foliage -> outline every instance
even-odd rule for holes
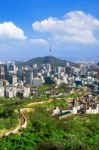
[[[39,65],[44,64],[51,64],[52,67],[65,66],[67,65],[67,61],[63,60],[60,59],[52,56],[47,56],[43,57],[40,57],[34,58],[26,62],[25,61],[25,65],[30,65],[31,66],[36,63],[37,64]],[[70,64],[73,64],[73,63],[70,62]],[[75,65],[77,66],[77,64],[74,64]]]
[[[0,149],[3,150],[56,150],[99,150],[99,115],[90,115],[74,116],[68,117],[63,120],[60,120],[56,118],[52,117],[52,109],[57,106],[58,106],[63,109],[66,109],[67,105],[66,99],[70,98],[74,98],[82,96],[82,94],[81,93],[77,93],[71,94],[64,96],[64,95],[57,99],[58,98],[52,98],[55,100],[49,102],[48,103],[49,97],[46,93],[47,89],[49,91],[56,88],[52,87],[54,86],[49,86],[45,85],[44,87],[39,87],[38,91],[40,92],[40,97],[35,96],[31,99],[19,100],[15,99],[17,98],[11,99],[0,98],[0,129],[6,128],[8,129],[16,125],[17,123],[18,114],[14,112],[23,107],[29,103],[32,103],[36,101],[47,101],[44,104],[33,107],[36,111],[27,114],[28,126],[26,129],[22,129],[19,134],[11,135],[7,137],[3,138],[0,139]],[[59,92],[62,88],[62,92],[66,92],[65,90],[65,86],[61,87],[58,88]]]
[[[65,150],[99,150],[99,117],[98,115],[74,116],[69,117],[63,120],[59,120],[52,117],[51,116],[43,107],[37,107],[35,108],[35,112],[36,113],[32,112],[27,115],[27,117],[29,121],[28,128],[24,129],[21,135],[12,135],[3,139],[0,139],[0,142],[1,150],[5,149],[10,150],[16,150],[14,149],[23,150],[46,150],[53,149],[60,150],[58,149]]]
[[[9,129],[13,127],[15,127],[18,122],[18,118],[17,120],[18,116],[18,115],[15,111],[16,107],[14,99],[13,102],[10,98],[7,102],[5,99],[0,99],[1,100],[0,111],[0,129],[5,129],[3,128]]]

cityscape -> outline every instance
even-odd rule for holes
[[[69,1],[61,0],[61,2],[57,0],[39,1],[41,0],[30,0],[23,3],[18,0],[11,2],[7,2],[6,0],[1,2],[0,11],[1,15],[0,24],[0,149],[3,150],[99,150],[99,57],[98,59],[99,53],[98,51],[99,47],[99,38],[98,34],[99,30],[99,17],[98,8],[99,2],[95,3],[97,0],[91,2],[88,0],[83,2],[79,0],[75,1],[71,0]],[[32,29],[29,27],[31,23]]]

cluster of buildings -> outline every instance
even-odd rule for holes
[[[79,99],[77,98],[72,100],[69,105],[67,109],[68,110],[62,110],[61,108],[57,107],[53,109],[52,116],[58,116],[60,120],[61,119],[67,117],[67,116],[81,114],[81,115],[84,114],[99,114],[99,99],[96,100],[95,97],[94,97],[91,95],[86,95]]]
[[[99,112],[99,103],[94,100],[94,98],[90,98],[89,97],[85,98],[84,100],[84,98],[77,103],[79,104],[74,104],[74,106],[72,108],[72,113],[75,114],[98,114]]]
[[[75,65],[71,65],[68,61],[67,64],[64,68],[63,66],[53,67],[49,64],[42,64],[38,66],[37,64],[33,64],[32,66],[25,66],[25,65],[20,67],[15,64],[15,62],[7,62],[5,63],[1,63],[0,66],[0,96],[3,97],[5,96],[10,98],[18,96],[23,97],[28,97],[31,93],[31,88],[36,87],[38,87],[44,84],[44,83],[49,84],[53,84],[53,83],[59,86],[64,83],[65,84],[71,87],[78,85],[92,85],[92,89],[98,93],[99,87],[99,80],[98,82],[99,76],[99,65],[93,65],[89,64],[87,65],[83,64]]]

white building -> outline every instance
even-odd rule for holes
[[[60,114],[60,110],[59,107],[55,107],[57,108],[53,110],[53,112],[52,116],[59,115]]]
[[[17,75],[14,75],[13,73],[12,78],[12,85],[18,84],[17,83]]]
[[[21,98],[26,98],[30,96],[30,88],[28,87],[21,87],[17,89],[17,95]]]
[[[23,92],[23,96],[24,98],[29,97],[30,93],[30,88],[28,87],[24,87]]]
[[[0,87],[0,97],[4,97],[4,87]]]
[[[90,106],[89,109],[86,110],[86,113],[89,114],[98,114],[99,112],[99,105],[98,103],[96,109],[92,109]]]
[[[7,87],[5,91],[5,96],[11,98],[16,97],[17,91],[16,87]]]
[[[11,90],[7,90],[6,93],[6,97],[13,98],[14,96],[13,91]]]
[[[68,79],[67,75],[64,75],[63,78],[63,83],[67,84],[68,83]]]

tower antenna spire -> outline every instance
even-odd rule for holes
[[[49,53],[51,57],[51,55],[52,49],[50,44]]]

